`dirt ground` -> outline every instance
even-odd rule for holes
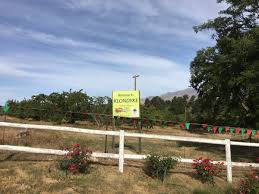
[[[171,173],[164,183],[149,177],[143,172],[143,162],[137,161],[126,161],[125,166],[125,172],[122,174],[118,173],[117,161],[108,159],[100,160],[93,165],[89,174],[77,176],[75,175],[67,175],[58,168],[58,161],[62,158],[55,156],[41,155],[0,151],[0,193],[105,193],[192,193],[196,189],[208,190],[212,193],[222,193],[228,186],[226,182],[226,172],[216,179],[216,184],[213,188],[211,185],[203,184],[195,178],[190,165],[181,163]],[[69,148],[73,143],[78,143],[91,149],[96,152],[104,152],[104,136],[59,132],[44,130],[29,130],[29,135],[21,138],[18,135],[21,129],[7,128],[0,127],[0,144],[17,145],[43,148],[64,149]],[[143,139],[142,137],[142,154],[146,154],[152,152],[162,152],[185,158],[207,157],[213,160],[225,160],[225,155],[224,146],[192,143]],[[211,134],[203,130],[189,131],[180,129],[177,127],[165,127],[167,128],[154,127],[154,129],[143,129],[143,133],[184,136],[200,137],[214,139],[224,139],[228,138],[232,140],[245,141],[249,141],[246,139],[242,139],[240,135],[218,134]],[[254,162],[255,157],[259,155],[259,148],[248,148],[236,146],[232,146],[232,157],[233,161],[239,161]],[[138,153],[138,138],[126,138],[125,143],[125,147],[129,153]],[[246,168],[233,168],[234,187],[238,185],[240,180],[250,170]],[[55,123],[24,120],[8,117],[6,121],[11,122],[30,123],[52,125],[56,125]],[[68,126],[87,128],[96,128],[94,124],[88,123],[85,125],[65,125]],[[111,137],[108,137],[107,151],[112,153],[111,146]],[[127,126],[122,126],[122,129],[130,131],[138,131]],[[116,146],[118,146],[118,139],[116,139]],[[254,139],[253,142],[258,142],[258,139]],[[0,116],[0,121],[4,120]]]

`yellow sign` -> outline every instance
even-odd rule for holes
[[[113,116],[123,117],[132,118],[136,118],[140,117],[140,92],[138,91],[113,91],[112,95],[113,107]]]

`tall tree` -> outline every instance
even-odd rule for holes
[[[214,31],[212,36],[216,41],[216,46],[199,50],[190,67],[191,73],[191,86],[197,90],[199,95],[199,101],[202,112],[209,113],[207,118],[208,122],[212,122],[212,118],[217,122],[224,124],[231,124],[255,126],[256,120],[256,88],[258,77],[257,69],[259,65],[259,29],[258,25],[259,17],[259,0],[217,0],[220,3],[225,1],[228,5],[227,9],[219,12],[220,16],[201,25],[193,27],[196,32],[208,29]]]

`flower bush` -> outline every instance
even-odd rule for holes
[[[223,168],[223,166],[224,162],[221,163],[219,162],[215,164],[214,164],[212,160],[205,158],[200,157],[200,158],[194,160],[193,167],[195,170],[199,179],[203,182],[208,182],[212,184],[214,184],[214,176],[218,175],[222,172]]]
[[[154,178],[158,178],[159,179],[163,182],[170,169],[174,168],[176,165],[178,161],[179,160],[175,157],[172,157],[167,155],[163,155],[154,153],[152,153],[148,155],[145,161],[145,165],[144,170],[146,174]]]
[[[258,194],[259,192],[259,170],[257,169],[253,169],[250,174],[246,176],[246,178],[242,180],[239,189],[239,194]],[[256,161],[259,162],[259,157],[258,158],[257,156]]]
[[[91,150],[83,148],[78,144],[74,144],[71,149],[60,162],[59,165],[61,169],[67,172],[68,171],[74,174],[83,173],[87,173],[89,169],[90,165],[90,159],[92,152]]]

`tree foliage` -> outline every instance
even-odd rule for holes
[[[91,97],[89,96],[81,90],[75,91],[70,90],[69,92],[64,92],[60,93],[54,92],[48,95],[42,94],[32,96],[30,99],[25,99],[21,101],[11,100],[8,103],[10,107],[10,113],[21,118],[31,118],[37,120],[60,121],[64,119],[69,122],[74,123],[76,119],[81,120],[82,115],[75,113],[86,112],[91,112],[110,114],[111,112],[111,98],[107,97],[108,96],[102,97]]]
[[[259,31],[258,22],[259,4],[258,0],[225,0],[228,5],[227,9],[220,12],[220,16],[201,25],[193,27],[196,32],[208,29],[214,31],[212,36],[216,41],[216,46],[204,48],[198,51],[196,56],[191,63],[191,86],[198,91],[199,97],[197,101],[200,111],[199,119],[209,122],[215,121],[222,124],[248,125],[254,127],[256,122],[256,88],[258,76],[259,56]],[[219,4],[224,0],[218,0]]]

